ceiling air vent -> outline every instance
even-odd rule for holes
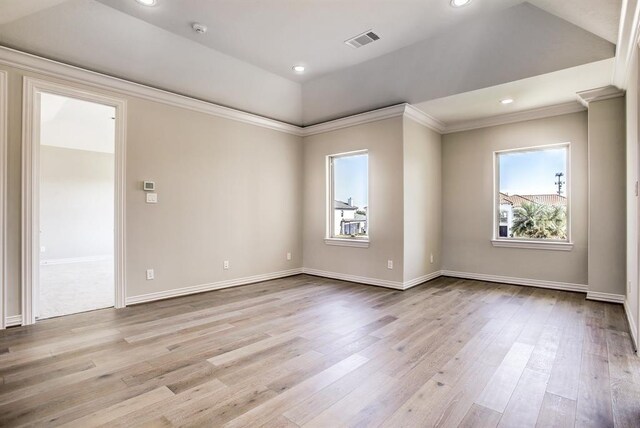
[[[363,46],[378,40],[381,38],[377,34],[370,30],[345,41],[346,44],[354,48],[359,48]]]

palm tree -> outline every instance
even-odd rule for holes
[[[514,209],[514,217],[512,227],[512,237],[527,237],[532,238],[535,230],[539,229],[537,223],[539,219],[541,205],[530,202],[524,202],[521,206]]]
[[[521,206],[514,209],[514,218],[512,228],[512,237],[520,237],[538,239],[566,239],[566,209],[562,206],[551,206],[539,204],[532,202],[525,202]]]
[[[548,207],[547,212],[547,224],[546,226],[549,231],[552,238],[559,239],[567,239],[566,230],[566,210],[564,206],[555,205]]]

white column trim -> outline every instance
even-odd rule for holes
[[[640,18],[640,3],[636,0],[624,0],[621,7],[619,31],[616,46],[616,53],[612,78],[612,84],[623,89],[627,88],[629,81],[629,72],[634,49],[638,41]]]
[[[22,325],[35,324],[34,297],[33,291],[38,282],[39,268],[39,150],[39,111],[36,107],[41,93],[43,92],[85,100],[115,107],[116,124],[115,137],[115,203],[114,230],[115,308],[125,307],[126,290],[125,265],[126,236],[125,211],[125,188],[126,122],[126,100],[87,91],[83,89],[28,77],[24,77],[23,87],[22,196]]]
[[[579,102],[585,107],[588,108],[590,103],[600,101],[621,97],[625,95],[625,91],[616,87],[612,85],[596,88],[579,92],[576,94]]]
[[[7,196],[7,175],[8,163],[7,159],[8,111],[8,79],[6,71],[0,71],[0,329],[6,328],[6,307],[7,285],[6,258],[6,214],[7,204],[6,200]]]

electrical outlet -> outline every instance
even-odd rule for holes
[[[223,263],[223,269],[227,270],[227,268],[228,270],[230,265],[228,260],[225,260]]]
[[[149,280],[154,280],[155,276],[154,271],[154,269],[147,269],[146,272],[146,279]]]
[[[430,263],[433,264],[434,262],[434,257],[432,253],[430,255]]]
[[[392,260],[388,260],[387,264],[387,268],[389,269],[393,269],[393,262]]]
[[[291,252],[287,252],[286,257],[286,258],[288,261],[292,260],[292,256]]]
[[[158,203],[158,197],[157,193],[146,193],[146,203],[150,204],[154,204]]]
[[[46,253],[46,248],[45,246],[41,246],[40,248],[40,252],[44,253],[45,251]]]

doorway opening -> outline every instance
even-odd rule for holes
[[[40,236],[39,282],[36,318],[41,319],[110,307],[114,306],[114,256],[115,122],[115,107],[48,93],[42,93],[40,98],[39,197]]]
[[[23,324],[31,324],[38,320],[104,308],[124,306],[124,111],[125,105],[122,101],[34,79],[25,78],[25,125],[24,158],[23,243]]]

